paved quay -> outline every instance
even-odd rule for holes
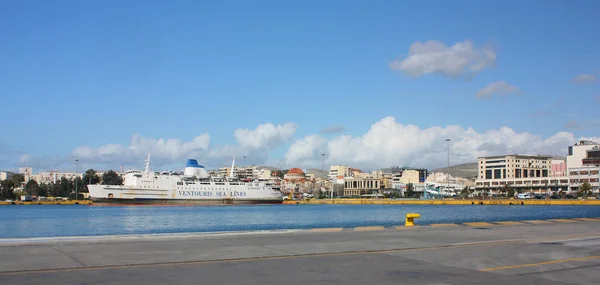
[[[0,240],[0,284],[369,284],[597,284],[600,279],[600,218],[535,221],[475,223],[409,227],[366,227],[350,229],[324,229],[204,234],[145,235],[76,238],[8,239]]]

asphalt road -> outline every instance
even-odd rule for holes
[[[432,227],[396,228],[317,229],[313,230],[247,233],[195,234],[152,236],[131,236],[50,239],[0,240],[0,284],[427,284],[600,284],[600,220],[574,220],[497,224],[478,223],[474,224]]]

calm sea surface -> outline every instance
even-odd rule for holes
[[[404,215],[409,212],[421,213],[421,218],[415,222],[421,225],[435,223],[454,223],[478,221],[505,221],[539,219],[592,217],[600,217],[600,206],[524,206],[432,205],[261,205],[239,206],[159,207],[145,206],[133,207],[70,205],[13,205],[0,207],[0,238],[17,238],[63,236],[75,236],[131,234],[174,233],[282,229],[298,229],[320,227],[391,226],[404,224]]]

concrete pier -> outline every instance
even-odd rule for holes
[[[256,232],[134,236],[89,237],[82,238],[0,239],[0,284],[439,284],[597,284],[600,279],[600,219],[589,218],[501,223],[444,224],[429,226],[403,227],[368,227]]]

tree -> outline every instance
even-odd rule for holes
[[[586,181],[585,182],[581,184],[579,188],[578,195],[583,197],[586,198],[590,195],[592,194],[591,191],[592,188],[590,184]]]
[[[467,186],[466,186],[461,190],[460,195],[461,197],[466,198],[467,198],[470,193],[469,187]]]
[[[24,175],[22,174],[18,174],[14,173],[10,176],[9,180],[13,182],[16,188],[17,187],[20,185],[20,184],[25,182]]]
[[[408,183],[407,185],[407,189],[405,195],[407,197],[413,197],[415,195],[414,188],[413,184],[412,183]]]
[[[61,177],[60,184],[58,190],[57,197],[69,197],[69,196],[73,191],[74,193],[74,185],[72,180],[69,180],[64,177]]]
[[[10,199],[13,200],[16,198],[14,191],[15,186],[14,181],[10,180],[4,180],[0,181],[0,200]]]
[[[87,169],[89,170],[86,170],[83,176],[82,180],[84,187],[82,187],[81,192],[89,192],[87,185],[92,184],[92,185],[100,183],[100,177],[98,176],[96,171],[92,169]]]
[[[123,182],[122,177],[119,176],[115,171],[111,170],[109,170],[102,175],[102,184],[107,185],[122,185]]]
[[[505,183],[501,191],[504,196],[510,196],[509,193],[509,186],[506,184]],[[514,197],[514,192],[513,195]]]
[[[513,188],[509,188],[508,193],[508,197],[511,198],[515,196],[515,189]]]
[[[38,196],[47,197],[50,192],[50,185],[48,184],[40,184],[39,187],[38,192]]]
[[[279,170],[274,170],[271,172],[271,176],[276,177],[283,178],[284,176],[283,172]]]
[[[35,180],[30,180],[26,183],[25,187],[25,191],[28,195],[37,196],[39,196],[38,195],[40,188],[38,184]]]

